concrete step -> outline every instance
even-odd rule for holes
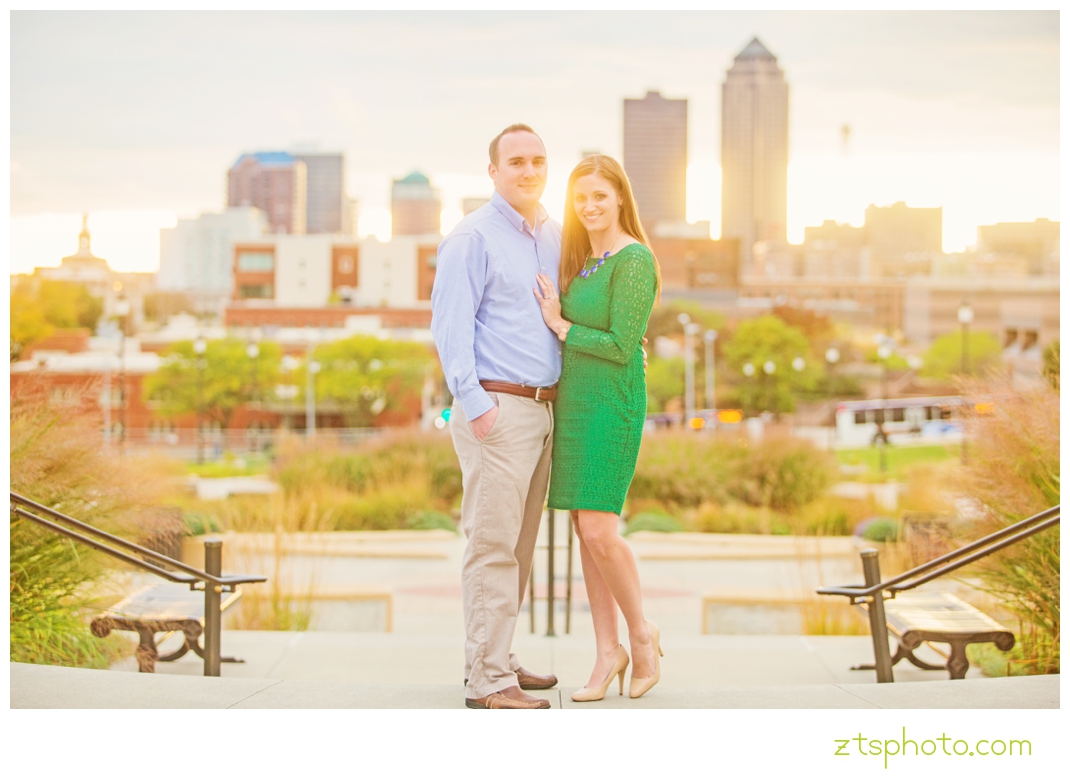
[[[164,674],[118,674],[112,672],[10,663],[11,708],[51,708],[136,709],[146,708],[383,709],[444,709],[464,707],[462,684],[447,685],[387,684],[287,679],[182,677]],[[570,700],[567,688],[544,691],[553,708],[736,709],[1007,709],[1059,708],[1059,675],[1049,676],[931,682],[927,684],[830,684],[765,687],[659,685],[637,700],[612,695],[602,702],[577,704]]]

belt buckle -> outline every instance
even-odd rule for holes
[[[537,401],[542,401],[542,398],[540,398],[540,393],[544,388],[540,387],[536,387],[535,390],[535,395],[534,399]]]

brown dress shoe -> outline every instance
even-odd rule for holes
[[[513,686],[477,699],[465,699],[465,707],[477,709],[551,709],[550,701],[525,694],[519,687]]]
[[[521,690],[539,690],[550,689],[558,684],[558,680],[556,676],[552,674],[542,676],[529,672],[521,667],[517,671],[518,683]],[[465,679],[463,684],[467,685],[469,679]]]
[[[557,685],[558,681],[557,677],[553,674],[545,675],[538,675],[526,670],[522,667],[517,669],[518,684],[522,690],[540,690],[549,689]]]

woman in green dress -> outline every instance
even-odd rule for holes
[[[549,507],[572,511],[596,637],[597,658],[589,682],[572,696],[577,701],[602,700],[615,676],[619,679],[621,695],[629,654],[618,641],[617,607],[623,612],[629,631],[632,671],[629,697],[640,697],[660,679],[659,630],[643,616],[640,584],[634,555],[617,531],[620,513],[634,473],[645,420],[647,399],[642,339],[660,288],[659,267],[641,225],[629,181],[622,167],[610,157],[598,154],[584,159],[570,175],[566,197],[558,296],[553,279],[541,273],[537,278],[539,299],[545,323],[563,341],[563,367],[554,408],[555,421]]]

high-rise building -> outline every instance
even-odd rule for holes
[[[345,159],[342,153],[295,153],[293,157],[306,165],[307,191],[305,225],[305,233],[350,234],[354,232],[351,222],[352,210],[345,186]]]
[[[649,232],[657,222],[683,222],[686,218],[687,118],[687,99],[666,99],[657,91],[648,91],[643,99],[624,99],[623,165],[630,180],[642,222]]]
[[[391,194],[392,216],[392,236],[413,235],[425,235],[439,233],[441,229],[440,223],[442,206],[438,190],[432,187],[428,178],[419,172],[414,172],[403,178],[394,180]]]
[[[982,264],[1013,260],[1018,260],[1027,275],[1058,275],[1060,252],[1060,224],[1041,217],[1033,222],[1021,223],[1001,223],[978,227],[977,253]]]
[[[722,126],[721,149],[722,184],[722,238],[740,238],[740,259],[744,274],[753,271],[753,246],[758,241],[785,241],[787,217],[788,115],[788,86],[776,59],[755,37],[736,57],[722,88]]]
[[[175,227],[160,229],[160,268],[157,274],[157,287],[162,290],[229,295],[233,284],[232,260],[234,243],[259,238],[268,231],[265,215],[259,209],[252,207],[232,207],[221,213],[203,213],[192,219],[179,219]]]
[[[303,161],[286,152],[259,152],[242,155],[228,172],[227,207],[244,206],[254,206],[265,213],[271,231],[277,233],[302,234],[306,232],[307,194],[307,166]]]
[[[866,244],[864,228],[838,223],[833,220],[825,220],[821,226],[807,226],[804,231],[803,254],[803,275],[807,277],[864,279],[870,276],[869,260],[870,251]]]

